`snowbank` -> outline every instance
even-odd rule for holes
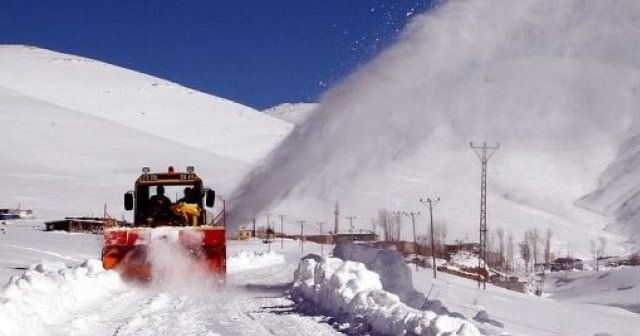
[[[623,308],[633,312],[640,313],[640,267],[628,267],[630,268],[613,269],[602,272],[556,272],[548,274],[545,283],[545,291],[555,299],[614,306]]]
[[[380,276],[380,280],[383,289],[398,296],[401,301],[414,308],[429,308],[441,312],[439,302],[427,302],[427,298],[421,293],[414,289],[411,272],[405,261],[403,256],[398,252],[394,250],[387,250],[372,248],[365,245],[346,243],[336,245],[333,254],[334,257],[359,262],[368,266],[366,267]]]
[[[464,319],[436,313],[429,310],[423,311],[412,308],[403,303],[399,296],[384,290],[380,276],[376,273],[368,270],[363,263],[332,258],[326,260],[314,255],[302,259],[294,276],[294,284],[291,292],[294,299],[303,305],[307,300],[312,302],[315,308],[338,319],[348,331],[356,334],[367,333],[398,335],[409,333],[419,335],[481,335],[480,331],[471,323]]]
[[[227,258],[227,272],[234,272],[253,269],[257,268],[266,267],[273,265],[286,263],[284,256],[273,251],[263,253],[252,251],[244,250]]]
[[[451,256],[451,260],[449,261],[449,265],[463,269],[468,268],[477,268],[479,264],[479,258],[471,252],[465,251],[458,251],[457,253]]]
[[[0,335],[36,335],[51,334],[48,325],[59,324],[61,320],[68,320],[68,314],[107,296],[112,292],[124,286],[117,273],[103,270],[100,260],[87,260],[80,266],[73,268],[68,268],[62,263],[42,263],[33,266],[22,275],[18,277],[12,277],[8,283],[0,290]]]

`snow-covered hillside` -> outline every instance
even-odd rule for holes
[[[615,225],[611,228],[625,234],[629,234],[637,240],[640,236],[640,168],[640,135],[636,135],[627,141],[621,146],[615,159],[607,168],[600,177],[598,189],[581,200],[581,204],[606,214],[612,215],[620,225]]]
[[[298,125],[302,123],[309,115],[312,111],[318,107],[318,104],[314,103],[284,103],[279,105],[272,107],[263,111],[262,112],[270,116],[292,123]]]
[[[48,219],[74,215],[101,214],[105,203],[111,215],[118,217],[122,214],[122,193],[130,189],[142,166],[149,166],[155,170],[165,170],[169,164],[183,170],[186,165],[194,165],[209,187],[215,188],[222,196],[231,192],[243,175],[289,131],[291,125],[239,104],[191,90],[163,80],[85,58],[24,46],[0,46],[0,117],[4,139],[0,144],[3,173],[0,179],[2,186],[0,207],[18,207],[31,208],[39,218]]]
[[[164,170],[169,163],[178,166],[195,165],[209,186],[229,191],[248,168],[247,164],[200,149],[183,145],[169,139],[156,136],[88,114],[35,99],[0,87],[0,122],[3,126],[4,141],[0,142],[2,158],[3,173],[0,177],[2,206],[31,208],[39,218],[47,219],[76,215],[100,214],[105,202],[111,215],[120,217],[122,206],[122,194],[132,187],[135,177],[144,165]]]
[[[49,103],[123,125],[130,128],[185,145],[248,163],[256,163],[288,133],[291,127],[288,123],[269,117],[250,108],[228,100],[199,92],[161,79],[90,59],[27,46],[6,45],[0,47],[0,87]]]

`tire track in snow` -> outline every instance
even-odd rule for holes
[[[56,257],[62,259],[77,262],[79,262],[83,260],[79,259],[60,254],[55,252],[44,250],[28,247],[12,244],[8,244],[4,243],[6,244],[0,244],[0,246],[5,246],[24,250],[29,251],[40,253]]]
[[[317,319],[299,315],[288,309],[293,303],[282,296],[282,290],[278,286],[277,293],[267,284],[263,284],[251,290],[247,290],[239,284],[232,282],[229,286],[218,288],[204,287],[169,290],[126,284],[105,291],[98,299],[87,302],[80,307],[65,314],[70,317],[48,325],[48,335],[57,336],[67,335],[76,336],[116,336],[195,335],[211,336],[222,335],[280,335],[284,336],[301,335],[333,335],[340,334],[329,325],[318,323]],[[273,270],[262,269],[258,272],[240,275],[236,281],[255,281]],[[95,281],[95,288],[104,287],[99,278]]]

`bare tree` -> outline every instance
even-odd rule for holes
[[[377,235],[378,220],[375,218],[371,218],[371,229],[373,234]]]
[[[514,242],[513,235],[509,234],[507,242],[507,248],[506,265],[507,271],[513,272],[514,270]]]
[[[399,240],[400,234],[400,221],[401,219],[399,213],[393,213],[386,209],[380,209],[378,212],[378,225],[382,228],[383,236],[385,241],[395,241]]]
[[[604,257],[606,252],[606,238],[602,237],[600,237],[599,240],[599,256]]]
[[[429,248],[429,251],[432,251],[431,242],[433,241],[433,251],[436,256],[440,256],[444,254],[444,244],[445,238],[447,233],[446,222],[440,221],[435,221],[433,225],[433,240],[431,238],[431,233],[429,230],[425,238],[428,239],[424,245]]]
[[[534,272],[535,270],[535,265],[538,264],[539,252],[539,248],[540,236],[538,230],[534,228],[534,229],[528,231],[525,235],[529,244],[530,248],[531,258],[533,262]]]
[[[544,258],[545,268],[548,269],[550,268],[551,256],[551,241],[553,234],[551,228],[547,228],[545,236],[545,238],[544,245],[545,243]]]
[[[501,260],[499,267],[499,269],[504,271],[505,267],[505,246],[504,235],[504,231],[502,228],[498,228],[496,232],[496,234],[498,238],[498,253]]]
[[[591,251],[593,255],[595,264],[596,272],[600,271],[599,270],[599,259],[604,255],[606,244],[606,240],[604,237],[600,237],[598,241],[593,240],[592,239],[590,243],[591,247]]]
[[[529,242],[527,238],[527,233],[525,233],[525,238],[520,244],[519,242],[520,255],[524,261],[525,263],[525,272],[528,272],[529,268],[529,263],[531,259],[531,251]]]
[[[396,231],[395,237],[395,241],[399,241],[401,236],[401,229],[402,219],[402,215],[400,211],[397,211],[393,213],[394,215],[393,219]]]
[[[381,228],[382,229],[383,237],[385,241],[391,241],[391,232],[389,211],[386,209],[381,209],[379,210],[378,211],[378,224]]]
[[[590,249],[593,256],[593,258],[595,265],[596,272],[600,271],[599,270],[598,263],[598,248],[597,244],[595,240],[591,240],[590,243]]]
[[[441,257],[444,257],[446,250],[445,246],[446,244],[446,239],[448,231],[447,226],[447,222],[445,221],[440,221],[438,222],[439,226],[439,240],[438,238],[439,243],[439,247],[437,251],[439,251]]]

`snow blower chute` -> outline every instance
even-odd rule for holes
[[[213,209],[216,194],[213,190],[203,188],[202,180],[195,174],[193,167],[189,166],[185,172],[176,172],[171,166],[166,173],[151,173],[148,167],[144,167],[140,176],[135,183],[134,190],[124,194],[124,206],[126,210],[134,210],[134,222],[123,225],[104,228],[104,245],[102,253],[103,268],[108,269],[117,269],[125,279],[143,280],[152,280],[154,267],[150,252],[154,245],[165,247],[183,249],[174,253],[185,253],[196,267],[216,276],[223,276],[226,272],[226,253],[224,220],[216,220],[205,208]],[[218,215],[224,216],[224,206]],[[173,244],[162,244],[169,241]],[[168,197],[176,197],[173,201]],[[222,221],[222,225],[214,224]]]

